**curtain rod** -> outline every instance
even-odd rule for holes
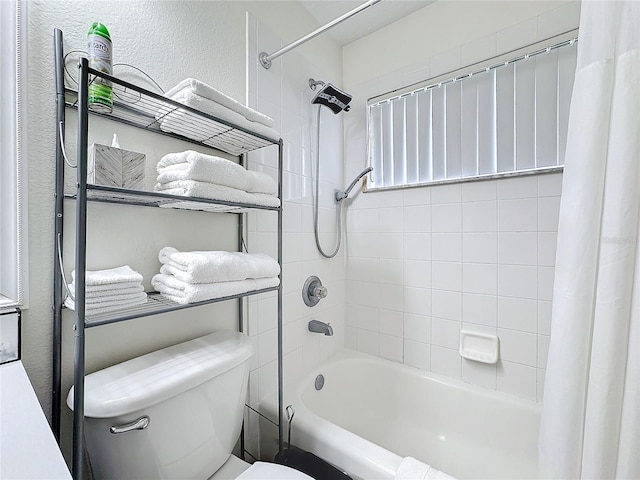
[[[314,38],[329,29],[337,25],[343,21],[355,15],[365,9],[374,5],[383,0],[368,0],[368,1],[319,28],[308,34],[270,54],[264,51],[259,54],[259,59],[260,63],[264,68],[269,69],[273,60],[302,44]]]

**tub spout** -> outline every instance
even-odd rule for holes
[[[308,324],[308,330],[311,332],[324,334],[326,336],[333,336],[333,330],[330,324],[316,320],[311,320]]]

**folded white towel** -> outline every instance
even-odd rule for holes
[[[239,139],[238,131],[230,131],[226,126],[210,124],[204,127],[195,114],[180,108],[171,108],[167,106],[160,109],[156,114],[156,118],[159,122],[161,131],[176,133],[236,155],[246,151],[246,140]],[[195,109],[209,114],[234,125],[256,133],[274,141],[278,141],[280,137],[279,133],[274,129],[257,122],[250,121],[240,114],[221,105],[191,92],[184,91],[175,96],[174,100]]]
[[[209,85],[196,79],[188,78],[182,81],[165,93],[165,96],[172,98],[186,91],[193,93],[220,104],[243,115],[247,120],[260,123],[268,127],[274,128],[274,123],[273,119],[246,106]]]
[[[262,123],[248,119],[241,114],[223,105],[192,92],[183,90],[182,92],[173,96],[172,99],[178,102],[232,123],[237,126],[242,127],[271,139],[279,140],[280,136],[278,132],[272,126],[268,126]]]
[[[119,288],[121,284],[116,284],[93,286],[88,286],[85,290],[85,297],[87,302],[103,298],[122,297],[122,296],[136,294],[144,292],[144,287],[138,282],[128,282],[124,285],[131,285],[124,288]],[[75,291],[75,285],[73,282],[67,286],[73,294]],[[119,287],[117,288],[104,288],[112,285]]]
[[[265,173],[247,170],[248,185],[246,191],[250,193],[258,193],[270,195],[277,195],[277,184],[274,179]]]
[[[126,265],[123,266],[110,269],[91,271],[87,270],[85,276],[85,285],[88,286],[118,284],[128,282],[143,282],[143,276]],[[72,273],[72,278],[75,283],[75,269]]]
[[[142,286],[138,287],[140,288],[126,290],[114,291],[119,293],[104,293],[105,291],[89,293],[86,293],[85,298],[85,304],[87,307],[92,306],[99,306],[102,304],[108,304],[116,302],[116,303],[133,301],[142,299],[141,295],[146,295]]]
[[[257,193],[249,193],[245,191],[211,183],[188,180],[183,180],[164,183],[157,183],[154,187],[155,191],[168,194],[218,200],[263,206],[276,207],[280,206],[280,201],[277,196]]]
[[[203,143],[210,146],[235,155],[239,155],[247,151],[247,138],[239,137],[236,131],[230,131],[217,135],[214,137],[203,140]],[[261,145],[255,145],[256,148]]]
[[[155,275],[151,281],[153,288],[164,296],[180,304],[187,304],[219,298],[277,286],[280,283],[278,277],[255,279],[247,279],[238,281],[201,284],[192,284],[180,281],[172,275],[168,275],[160,273]]]
[[[116,294],[121,291],[130,290],[132,294],[134,288],[136,292],[144,291],[144,289],[139,281],[134,281],[130,282],[114,283],[99,285],[86,285],[85,288],[86,296],[95,292],[108,292],[105,294]],[[75,283],[73,280],[72,283],[68,285],[71,291],[75,293]]]
[[[162,264],[160,272],[164,274],[173,275],[179,280],[188,283],[209,283],[235,281],[254,278],[276,277],[280,272],[280,268],[276,260],[265,254],[260,253],[252,254],[239,252],[217,251],[202,251],[182,252],[172,247],[163,247],[159,253],[159,259]]]
[[[395,480],[455,480],[455,478],[428,465],[412,457],[405,457],[401,462],[395,477]]]
[[[85,306],[85,315],[95,315],[110,312],[143,304],[147,302],[147,296],[145,292],[134,295],[136,296],[126,300],[117,300],[115,299],[105,303],[87,304]],[[75,303],[69,296],[64,303],[66,307],[72,310],[75,310]]]
[[[249,209],[245,207],[230,206],[224,205],[205,203],[194,201],[180,201],[176,200],[163,203],[159,205],[162,208],[180,209],[198,211],[204,211],[216,213],[222,212],[227,213],[233,212],[236,213],[240,213],[248,211]]]
[[[234,162],[218,157],[204,154],[190,150],[182,152],[168,154],[161,158],[157,165],[158,176],[157,183],[166,183],[174,181],[189,180],[208,182],[254,193],[277,194],[277,183],[265,173],[249,171]]]

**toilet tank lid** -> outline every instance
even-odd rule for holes
[[[247,361],[253,354],[253,347],[248,336],[233,331],[221,331],[175,345],[132,359],[85,376],[85,417],[100,418],[108,418],[128,414],[151,406],[195,387]],[[67,399],[67,404],[73,411],[74,403],[74,390],[72,386]]]

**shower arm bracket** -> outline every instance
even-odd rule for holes
[[[274,58],[268,54],[268,53],[264,51],[260,53],[258,57],[261,65],[266,69],[270,68],[272,64],[271,58]]]

